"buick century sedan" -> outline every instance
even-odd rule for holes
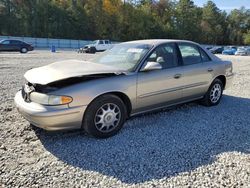
[[[38,127],[48,130],[83,129],[89,134],[95,137],[104,138],[112,136],[118,132],[122,127],[127,118],[139,114],[168,107],[174,105],[196,100],[207,106],[213,106],[219,104],[224,89],[230,86],[233,76],[232,63],[228,61],[223,61],[196,43],[188,41],[176,40],[162,40],[146,40],[132,41],[118,44],[109,50],[89,61],[70,60],[53,63],[39,68],[35,68],[28,71],[24,75],[26,82],[22,89],[15,95],[15,102],[18,110],[30,123]]]

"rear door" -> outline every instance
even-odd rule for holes
[[[19,51],[22,45],[22,42],[17,40],[11,40],[10,43],[10,48],[14,51]]]
[[[211,60],[204,50],[203,50],[198,46],[194,44],[188,43],[178,43],[178,45],[180,52],[182,60],[182,76],[184,80],[183,85],[183,100],[189,100],[187,99],[197,98],[202,96],[206,93],[213,78],[213,69],[214,71],[216,65]]]
[[[181,88],[183,80],[180,76],[182,67],[179,66],[177,55],[176,51],[177,51],[176,45],[173,43],[167,43],[160,46],[155,49],[149,56],[144,64],[147,62],[159,62],[162,66],[162,70],[153,70],[145,72],[142,71],[138,73],[137,84],[137,108],[139,111],[148,110],[150,109],[168,105],[174,103],[179,100],[180,100],[182,96],[182,92]]]

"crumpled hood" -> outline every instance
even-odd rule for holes
[[[118,73],[122,72],[122,71],[114,67],[109,66],[90,62],[86,61],[74,60],[68,60],[64,61],[61,61],[57,62],[41,67],[32,69],[28,71],[24,74],[25,79],[29,82],[34,84],[38,84],[45,85],[56,81],[63,80],[68,78],[77,77],[81,77],[85,75],[101,74],[108,73]]]

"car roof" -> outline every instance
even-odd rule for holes
[[[191,41],[185,40],[168,39],[146,39],[144,40],[139,40],[124,42],[125,43],[129,43],[133,44],[131,43],[142,44],[147,44],[156,46],[164,43],[173,42],[186,42],[194,44],[198,44],[196,43]]]

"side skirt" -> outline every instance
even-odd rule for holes
[[[185,100],[180,102],[176,102],[171,104],[161,106],[146,110],[138,111],[140,112],[131,113],[130,117],[133,117],[138,115],[147,113],[157,111],[168,108],[169,107],[171,107],[177,105],[186,103],[197,100],[201,99],[205,96],[200,96],[202,97],[191,98],[193,99]]]

